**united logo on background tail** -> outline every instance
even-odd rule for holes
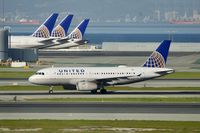
[[[72,39],[82,40],[87,26],[89,22],[89,19],[86,19],[82,21],[71,33],[70,35],[69,33],[69,38]]]
[[[55,24],[56,20],[58,16],[58,14],[57,13],[53,13],[53,14],[49,16],[45,22],[32,34],[33,37],[48,38],[50,37],[52,31]]]
[[[63,19],[56,27],[57,28],[54,28],[52,32],[51,37],[60,37],[61,38],[66,36],[70,25],[73,17],[73,15],[69,15]]]
[[[164,68],[166,64],[168,55],[171,42],[171,40],[164,40],[156,50],[157,51],[154,51],[144,64],[143,67],[153,67]]]

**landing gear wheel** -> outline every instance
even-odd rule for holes
[[[102,94],[106,94],[107,92],[107,90],[105,89],[101,89],[100,92]]]
[[[49,94],[53,94],[53,90],[49,90]]]
[[[49,94],[53,94],[53,86],[50,86],[49,90]]]
[[[93,94],[96,94],[97,92],[97,90],[91,90],[92,95]]]

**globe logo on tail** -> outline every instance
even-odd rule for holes
[[[164,68],[165,66],[165,61],[163,57],[159,52],[155,51],[152,53],[152,54],[147,60],[143,66],[146,67],[155,67]]]
[[[62,26],[58,25],[60,26],[56,27],[56,29],[52,32],[52,36],[55,37],[65,37],[65,31]]]
[[[74,39],[78,39],[81,40],[82,38],[82,34],[80,30],[78,29],[77,29],[71,34],[70,38]]]
[[[50,34],[48,29],[44,24],[38,31],[33,34],[34,38],[35,37],[48,38]]]

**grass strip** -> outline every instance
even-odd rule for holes
[[[114,102],[118,103],[120,102],[141,103],[200,103],[200,98],[198,97],[193,97],[189,98],[183,97],[176,98],[172,97],[149,97],[145,98],[141,97],[143,98],[47,98],[29,99],[25,99],[26,101],[39,102]]]
[[[0,91],[39,91],[42,90],[40,91],[44,90],[48,91],[49,89],[49,87],[47,86],[22,86],[15,85],[11,86],[0,86]],[[61,86],[56,86],[55,85],[54,90],[63,90],[63,87]]]
[[[155,90],[156,91],[173,90],[180,90],[189,91],[196,90],[200,90],[200,87],[140,87],[142,88],[138,87],[106,87],[106,89],[111,91],[126,90],[131,90],[129,91],[134,90],[141,91],[145,90],[147,91],[151,91]],[[13,85],[11,86],[0,86],[0,91],[30,91],[49,90],[49,87],[47,86],[23,86],[17,85]],[[56,86],[52,88],[56,91],[57,90],[64,90],[62,86]]]
[[[200,79],[200,72],[174,72],[176,73],[169,74],[165,76],[161,77],[161,79]]]
[[[133,128],[135,129],[131,132],[138,133],[196,133],[200,131],[200,122],[180,121],[148,121],[126,120],[0,120],[0,133],[3,127],[4,128],[9,128],[10,130],[19,129],[41,128],[41,130],[37,131],[34,132],[39,133],[54,133],[63,132],[62,128],[63,129],[69,129],[65,132],[81,133],[80,132],[95,133],[99,133],[118,132],[122,132],[118,130],[119,128],[123,128],[126,132],[130,132],[124,129],[129,128],[127,129]],[[13,133],[13,131],[6,131],[6,133]],[[113,128],[118,128],[114,132]],[[142,130],[142,129],[146,129],[147,130]],[[69,130],[72,129],[71,131]],[[153,129],[155,130],[150,130]]]
[[[30,71],[25,71],[21,72],[23,71],[18,72],[12,71],[0,71],[0,78],[27,78],[34,74],[36,72]]]

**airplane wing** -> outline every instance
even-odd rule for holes
[[[59,42],[60,45],[64,43],[70,43],[71,42],[79,44],[79,45],[86,44],[90,41],[88,40],[76,40],[75,38],[75,40],[68,38],[61,38],[56,40],[58,42]]]
[[[52,43],[53,40],[55,40],[55,38],[50,38],[43,40],[37,42],[47,44],[48,43]]]
[[[89,40],[82,40],[74,42],[76,43],[80,45],[81,45],[89,43]]]
[[[141,74],[142,73],[140,73],[136,75],[124,76],[114,77],[110,78],[106,78],[94,79],[88,79],[83,81],[94,82],[102,82],[107,83],[111,82],[115,80],[120,80],[127,79],[131,80],[140,78]]]
[[[123,76],[111,78],[103,78],[96,80],[99,81],[109,81],[123,79],[136,79],[140,77],[142,75],[140,74],[133,76]]]
[[[66,37],[65,38],[61,38],[56,40],[57,42],[62,43],[68,43],[70,39],[71,38]]]
[[[48,38],[40,41],[37,42],[44,44],[43,45],[39,45],[32,48],[34,48],[41,49],[49,47],[55,44],[52,42],[57,38]]]

